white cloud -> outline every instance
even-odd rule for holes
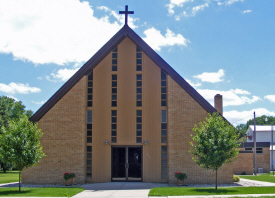
[[[107,15],[101,18],[94,17],[94,11],[87,1],[80,2],[79,0],[61,0],[57,1],[39,0],[41,1],[33,0],[24,1],[10,0],[8,1],[0,1],[0,49],[0,53],[13,54],[14,58],[20,60],[29,61],[38,64],[55,63],[61,65],[72,62],[80,63],[89,59],[101,47],[124,25],[123,16],[116,16],[114,13],[115,19],[113,23],[109,21],[110,16]],[[134,19],[130,18],[129,25],[133,24]]]
[[[32,103],[39,105],[41,105],[45,103],[45,101],[38,102],[32,101]]]
[[[245,0],[229,0],[225,2],[226,5],[230,5],[235,3],[238,2],[243,2]]]
[[[217,94],[221,94],[223,97],[223,106],[236,106],[246,104],[251,104],[261,100],[261,98],[257,96],[253,96],[249,98],[245,96],[239,96],[235,91],[240,89],[225,91],[214,90],[204,89],[198,89],[197,91],[212,105],[214,106],[214,96]],[[245,93],[249,93],[248,91],[242,90]],[[239,94],[242,95],[244,94]]]
[[[186,12],[188,11],[183,11],[183,15],[186,17],[195,16],[198,11],[203,10],[204,10],[205,7],[209,7],[209,3],[207,2],[204,4],[193,7],[190,13]]]
[[[242,13],[244,14],[252,12],[252,10],[244,10]]]
[[[201,86],[201,83],[193,83],[191,80],[185,79],[192,87],[197,87]]]
[[[170,3],[166,5],[168,7],[168,11],[169,15],[173,15],[174,13],[174,8],[175,6],[179,7],[183,7],[184,4],[188,2],[193,2],[193,0],[170,0]]]
[[[267,95],[265,96],[263,97],[271,102],[275,103],[275,95]]]
[[[225,112],[223,114],[224,117],[232,124],[236,126],[240,124],[245,124],[248,120],[253,118],[253,112],[257,113],[256,114],[256,117],[259,117],[263,115],[270,116],[275,116],[275,112],[270,111],[264,108],[256,108],[258,109],[253,109],[249,111],[241,111],[241,112],[236,110]]]
[[[61,81],[66,81],[77,72],[79,68],[74,69],[70,69],[64,68],[66,69],[60,69],[56,72],[55,73],[51,73],[51,75],[50,76],[46,76],[46,79],[50,81],[56,82]]]
[[[30,87],[29,84],[15,83],[13,82],[7,85],[2,83],[0,83],[0,91],[10,94],[22,94],[37,93],[41,92],[41,89],[36,87]]]
[[[236,90],[231,89],[229,90],[236,94],[247,95],[251,94],[251,93],[245,90],[239,89],[234,89]]]
[[[163,47],[176,45],[181,46],[185,46],[185,48],[190,41],[185,38],[180,34],[177,34],[177,35],[169,29],[167,28],[165,36],[162,35],[161,32],[153,27],[144,31],[144,33],[146,36],[147,37],[143,38],[154,50],[160,51],[162,46]]]
[[[193,76],[194,78],[198,78],[199,79],[203,82],[206,82],[215,83],[223,81],[222,77],[223,78],[225,74],[225,73],[223,69],[220,69],[217,73],[213,72],[212,73],[204,72],[201,74]]]
[[[42,80],[42,77],[37,77],[38,80]]]
[[[16,102],[20,101],[15,97],[10,95],[9,95],[6,97],[14,99]]]

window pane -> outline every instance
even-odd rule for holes
[[[161,179],[167,179],[167,173],[162,173],[161,175]]]
[[[93,96],[92,95],[88,95],[88,98],[86,99],[91,100],[93,99]]]
[[[161,122],[163,123],[167,123],[167,110],[161,110]]]
[[[167,166],[167,160],[161,160],[161,165],[164,166],[162,165]]]
[[[112,75],[112,80],[117,80],[117,75]]]
[[[167,171],[167,167],[166,166],[162,166],[161,169],[161,170],[162,173],[166,173]]]
[[[112,123],[116,123],[117,122],[117,118],[116,117],[112,117]]]
[[[91,165],[91,160],[87,160],[87,165]]]
[[[167,152],[167,146],[161,146],[161,152]]]
[[[117,95],[112,95],[112,100],[117,100]]]
[[[142,129],[142,124],[137,124],[137,129]]]
[[[92,158],[92,154],[91,153],[87,153],[87,159],[91,159]]]
[[[161,129],[167,129],[167,124],[161,124]]]
[[[88,107],[92,107],[92,101],[88,101],[87,104]]]
[[[91,166],[87,166],[87,173],[91,173]]]
[[[111,61],[113,62],[111,63],[116,65],[117,64],[117,60],[115,59],[114,59]]]
[[[92,143],[92,137],[87,137],[87,143]]]
[[[116,48],[111,52],[117,52],[117,48]]]
[[[93,82],[88,82],[88,87],[93,87]]]
[[[92,129],[92,124],[87,124],[87,129]]]
[[[137,135],[135,136],[142,136],[142,131],[137,131]]]
[[[116,110],[112,110],[112,116],[117,116],[117,111]]]
[[[88,80],[93,80],[93,72],[91,72],[88,76]]]
[[[92,152],[92,146],[87,146],[87,152]]]
[[[167,143],[167,137],[161,137],[161,143]]]
[[[142,59],[137,59],[137,64],[142,64]]]
[[[117,138],[115,137],[111,137],[111,141],[112,143],[116,143],[117,142]]]
[[[161,106],[167,106],[167,101],[163,100],[165,101],[161,101]]]
[[[117,71],[117,66],[112,66],[112,71]]]
[[[112,82],[112,87],[117,87],[117,82],[115,81]]]
[[[140,110],[135,111],[137,112],[137,116],[142,116],[142,111]]]
[[[161,133],[162,136],[167,136],[167,131],[166,130],[162,130]]]
[[[166,88],[161,88],[161,93],[166,93]]]
[[[137,87],[142,87],[142,81],[137,81]]]
[[[111,134],[111,136],[117,136],[117,135],[116,131],[112,131]]]
[[[136,70],[138,71],[142,71],[142,66],[141,65],[137,65]]]
[[[142,58],[142,53],[137,53],[137,58]]]
[[[161,94],[161,99],[166,99],[166,94]]]
[[[92,174],[91,173],[87,173],[87,178],[91,178],[92,176]]]
[[[142,101],[137,101],[137,106],[139,106],[137,107],[142,106]]]
[[[92,88],[88,88],[88,92],[89,94],[93,93],[93,89]]]
[[[142,100],[142,95],[140,94],[137,95],[137,100]]]
[[[92,111],[90,110],[88,111],[87,112],[87,123],[92,123]]]
[[[161,80],[166,80],[166,74],[163,72],[161,72]]]
[[[137,47],[137,50],[135,51],[140,52],[141,50],[141,49]]]
[[[112,129],[116,129],[117,125],[116,124],[112,124]]]
[[[161,86],[166,86],[166,81],[161,81]]]
[[[136,119],[137,123],[141,123],[142,122],[142,118],[141,117],[137,117]]]
[[[117,58],[117,53],[112,53],[112,58]]]
[[[137,93],[142,93],[142,89],[141,88],[137,88]]]
[[[142,80],[142,75],[137,75],[137,80]]]
[[[116,107],[117,105],[117,101],[112,101],[111,105],[113,106],[111,107]]]
[[[161,159],[167,159],[167,153],[162,153],[161,155]]]
[[[137,137],[136,140],[137,143],[142,143],[142,137]]]
[[[87,131],[87,136],[92,136],[92,131]]]
[[[117,88],[112,88],[112,93],[117,93]]]

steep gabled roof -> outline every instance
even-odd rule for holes
[[[216,109],[211,105],[190,85],[186,81],[168,64],[145,42],[127,25],[124,25],[101,49],[80,68],[60,89],[30,118],[31,121],[36,122],[40,120],[64,95],[85,75],[89,74],[118,44],[127,37],[133,42],[157,65],[172,78],[196,101],[208,112],[211,113],[216,112]]]

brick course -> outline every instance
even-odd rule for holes
[[[58,184],[64,183],[63,174],[66,172],[74,172],[76,175],[76,183],[85,183],[85,144],[86,102],[86,75],[81,80],[54,105],[41,119],[38,123],[38,126],[45,132],[41,140],[41,144],[44,152],[47,156],[41,159],[37,166],[30,167],[22,172],[22,183],[41,184],[55,183]]]
[[[200,167],[192,160],[192,155],[187,152],[191,149],[189,143],[191,140],[190,134],[192,134],[194,125],[199,123],[200,121],[204,121],[208,114],[206,110],[204,109],[183,89],[169,76],[168,79],[168,155],[169,183],[176,183],[176,179],[174,173],[179,171],[186,173],[188,177],[185,181],[185,183],[190,184],[206,184],[215,183],[215,173],[211,170],[207,170]],[[221,169],[218,170],[218,183],[232,183],[233,170],[231,164],[224,164]]]

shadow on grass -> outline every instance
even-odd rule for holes
[[[15,198],[15,195],[23,195],[27,193],[29,193],[33,190],[29,189],[25,190],[26,189],[21,189],[21,192],[19,192],[19,189],[11,189],[13,190],[8,189],[6,190],[1,190],[1,196],[5,195],[8,196],[14,195]]]
[[[235,194],[239,191],[232,189],[220,189],[218,188],[217,190],[213,189],[209,189],[205,188],[207,189],[199,188],[196,188],[188,190],[191,192],[194,192],[194,194],[212,194],[210,195],[217,194]]]

